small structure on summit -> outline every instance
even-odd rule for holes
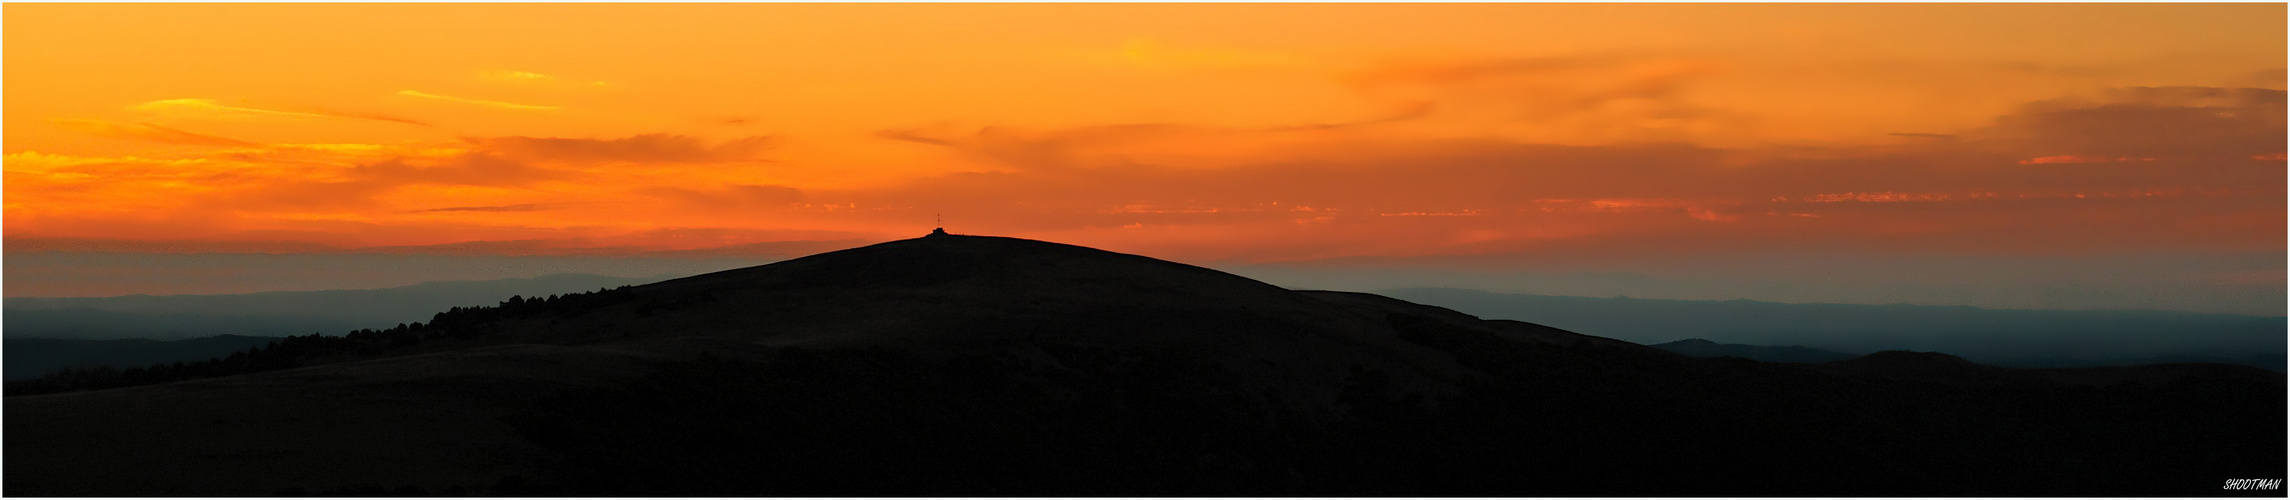
[[[934,221],[936,226],[928,236],[941,236],[950,235],[943,229],[943,218],[942,214],[934,214]]]

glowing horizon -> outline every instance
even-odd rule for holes
[[[923,235],[941,212],[952,231],[1054,240],[1174,259],[1269,262],[1449,256],[1668,254],[1804,250],[1895,255],[2049,256],[2284,251],[2284,5],[2104,5],[1151,5],[389,5],[10,4],[6,8],[5,233],[13,249],[66,248],[81,240],[281,251],[450,245],[481,253],[691,250],[783,241],[885,240]]]

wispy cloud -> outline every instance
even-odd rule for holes
[[[220,195],[234,202],[234,208],[287,211],[372,210],[387,206],[379,197],[393,191],[420,186],[433,189],[459,187],[496,188],[524,188],[544,181],[576,180],[584,176],[581,172],[537,167],[526,163],[489,154],[474,152],[439,160],[402,158],[356,165],[324,177],[272,179],[246,190]],[[450,211],[485,211],[481,210],[445,210]]]
[[[2286,129],[2284,120],[2285,90],[2250,88],[2168,87],[2128,87],[2107,91],[2097,98],[2062,98],[2031,103],[1984,132],[1986,136],[2006,142],[2037,158],[2030,163],[2087,163],[2100,159],[2131,161],[2160,158],[2239,158],[2283,152]]]
[[[262,116],[306,118],[350,118],[394,122],[422,126],[432,126],[428,123],[400,117],[369,113],[320,110],[296,111],[225,105],[213,99],[195,98],[182,98],[151,101],[131,106],[132,110],[156,113],[215,115]]]
[[[368,113],[333,111],[329,110],[320,110],[316,112],[330,116],[393,122],[427,127],[434,126],[426,122],[393,116]]]
[[[263,109],[223,105],[212,99],[189,98],[149,101],[130,108],[140,111],[182,111],[220,113],[230,113],[306,117],[324,117],[328,115],[321,114]]]
[[[393,160],[358,166],[349,172],[350,178],[392,185],[421,184],[476,186],[524,186],[541,181],[571,178],[579,176],[577,172],[537,167],[517,160],[484,153],[471,153],[437,162],[418,163],[401,160]]]
[[[532,72],[520,71],[493,71],[485,74],[485,77],[496,80],[520,82],[537,82],[553,80],[556,79],[549,75]]]
[[[795,188],[734,183],[726,187],[705,186],[723,172],[723,163],[761,161],[757,156],[770,147],[770,137],[757,136],[712,143],[691,137],[667,134],[645,134],[615,139],[538,138],[524,137],[466,138],[462,148],[404,148],[354,144],[284,144],[216,157],[239,163],[295,168],[259,169],[238,173],[245,183],[214,195],[240,210],[298,212],[346,212],[380,210],[390,213],[527,212],[565,209],[565,203],[502,203],[501,193],[527,190],[544,183],[557,183],[557,187],[602,194],[627,193],[684,202],[678,206],[771,206],[800,198]],[[624,185],[597,185],[600,176],[626,179],[631,165],[653,174],[674,176]],[[425,205],[404,206],[406,200],[430,200]]]
[[[596,139],[511,136],[468,140],[484,150],[516,158],[536,160],[654,162],[728,162],[757,160],[759,154],[771,148],[771,138],[767,136],[752,136],[723,142],[712,146],[695,137],[666,134],[642,134],[618,139]]]
[[[1908,133],[1897,132],[1888,134],[1892,136],[1919,139],[1954,140],[1958,138],[1958,136],[1950,134],[1922,133]]]
[[[490,107],[519,110],[544,111],[562,109],[557,106],[533,105],[513,103],[498,101],[471,99],[433,94],[412,90],[401,90],[396,94],[405,96],[448,101]]]
[[[11,223],[39,236],[63,234],[105,217],[163,228],[180,221],[145,221],[145,214],[197,214],[218,227],[306,228],[320,221],[345,225],[331,231],[401,241],[625,231],[656,227],[760,227],[870,231],[928,222],[936,210],[978,224],[969,230],[1103,244],[1182,257],[1257,260],[1416,255],[1498,254],[1532,248],[1555,254],[1617,248],[1849,247],[1894,250],[2054,251],[2280,247],[2281,165],[2281,155],[2279,93],[2182,89],[2034,107],[1979,130],[1910,129],[1883,147],[1720,148],[1687,144],[1553,145],[1490,136],[1416,135],[1418,123],[1277,128],[1196,122],[1079,124],[1065,128],[966,124],[879,129],[877,147],[897,141],[934,146],[901,150],[919,164],[949,166],[850,183],[804,160],[803,137],[794,136],[786,164],[756,165],[778,143],[768,135],[734,139],[663,133],[601,138],[477,137],[442,145],[260,145],[155,126],[84,125],[110,134],[161,141],[240,146],[263,154],[197,153],[209,163],[67,162],[28,155],[9,158],[8,185]],[[1393,106],[1352,123],[1443,119],[1454,110],[1435,97],[1418,106]],[[1538,66],[1522,62],[1432,75],[1449,79],[1503,78]],[[2143,122],[2213,132],[2199,137],[2139,137]],[[2155,152],[2150,157],[2081,150],[2093,144]],[[542,203],[554,199],[607,200],[608,208]],[[724,244],[694,239],[689,247]]]
[[[1437,106],[1432,102],[1411,102],[1402,104],[1396,111],[1385,116],[1358,121],[1334,123],[1319,123],[1304,125],[1281,127],[1275,127],[1271,130],[1331,130],[1371,125],[1400,122],[1418,119],[1431,115]]]
[[[1752,122],[1747,111],[1732,108],[1694,92],[1733,70],[1731,62],[1709,58],[1631,54],[1597,54],[1541,57],[1503,57],[1388,60],[1336,78],[1367,101],[1406,110],[1387,122],[1421,117],[1440,109],[1439,123],[1474,130],[1500,129],[1537,143],[1602,144],[1637,142],[1682,142],[1705,143],[1737,134]]]
[[[93,120],[55,119],[50,122],[79,131],[100,136],[140,140],[165,143],[224,146],[258,146],[255,143],[223,137],[193,133],[148,123],[125,124]]]
[[[911,142],[930,145],[952,147],[958,146],[952,141],[925,136],[913,129],[888,129],[877,131],[874,135],[881,138],[899,141]]]
[[[773,185],[735,185],[719,189],[705,190],[663,186],[643,189],[642,194],[675,201],[697,208],[710,210],[781,205],[797,201],[802,198],[802,192],[795,188]]]
[[[1293,69],[1311,67],[1315,62],[1296,55],[1277,52],[1229,47],[1179,46],[1152,39],[1139,38],[1127,40],[1114,50],[1090,53],[1085,57],[1101,64],[1117,65],[1152,70],[1236,70],[1259,69]]]
[[[600,87],[607,86],[608,82],[600,81],[581,81],[559,76],[526,71],[504,70],[486,72],[481,75],[482,79],[490,81],[517,84],[574,85],[589,87]]]
[[[553,206],[545,204],[517,204],[513,205],[477,206],[446,207],[409,211],[409,213],[444,212],[528,212],[550,210]]]

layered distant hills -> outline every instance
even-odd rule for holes
[[[265,346],[279,338],[232,335],[174,340],[130,339],[100,340],[50,339],[4,339],[5,373],[7,381],[26,380],[71,368],[115,367],[120,369],[145,367],[150,365],[222,358],[246,349]]]
[[[121,369],[225,357],[236,351],[265,345],[287,335],[336,334],[356,329],[430,320],[435,313],[454,307],[493,304],[514,296],[541,296],[588,291],[663,280],[670,277],[628,278],[580,274],[558,274],[531,278],[476,281],[447,281],[384,289],[269,292],[251,294],[93,297],[81,298],[12,297],[5,299],[4,326],[4,379],[23,380],[64,369],[108,366]]]
[[[581,274],[556,274],[531,278],[478,281],[444,281],[384,289],[265,292],[252,294],[89,297],[10,297],[5,299],[4,331],[6,339],[144,339],[171,340],[226,335],[273,337],[327,333],[429,320],[434,314],[452,307],[493,304],[512,296],[539,296],[586,291],[659,281],[673,276],[630,278]]]
[[[1385,290],[1381,294],[1497,319],[1528,319],[1699,357],[1733,356],[1774,362],[1821,362],[1886,350],[1952,352],[1982,363],[2025,368],[2134,365],[2162,363],[2231,363],[2284,371],[2285,318],[2153,311],[2060,311],[1996,310],[1956,306],[1807,304],[1522,295],[1458,289],[1418,288]],[[21,380],[68,367],[135,367],[157,362],[198,361],[269,342],[266,338],[421,322],[450,307],[492,304],[514,296],[538,297],[661,281],[675,276],[628,278],[579,274],[559,274],[525,279],[433,282],[389,289],[206,295],[6,299],[6,380]]]
[[[1800,363],[1823,363],[1854,358],[1855,355],[1794,346],[1780,347],[1733,344],[1721,344],[1703,339],[1688,339],[1672,342],[1652,345],[1651,347],[1699,358],[1734,357],[1769,362]]]
[[[1790,304],[1742,300],[1716,301],[1573,297],[1493,293],[1462,289],[1417,288],[1379,291],[1382,295],[1449,308],[1486,318],[1525,319],[1574,331],[1650,345],[1693,339],[1750,346],[1797,347],[1856,355],[1888,350],[1943,351],[1980,363],[2019,367],[2110,366],[2161,363],[2209,362],[2241,364],[2284,371],[2290,321],[2283,317],[2148,311],[2002,310],[1957,306],[1818,304]],[[1741,352],[1726,354],[1771,361],[1800,358],[1768,358]]]
[[[1734,357],[1700,358],[1525,321],[1493,320],[1373,294],[1287,290],[1215,270],[1074,246],[1010,238],[934,235],[651,284],[448,308],[422,321],[337,335],[292,337],[219,360],[10,383],[5,409],[7,496],[389,495],[468,494],[539,496],[1872,496],[2217,495],[2222,478],[2271,478],[2285,469],[2285,387],[2279,372],[2212,363],[2076,369],[2017,369],[1983,365],[1947,354],[1889,351],[1825,363],[1769,363]]]

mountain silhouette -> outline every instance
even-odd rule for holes
[[[270,337],[330,332],[420,320],[448,307],[496,302],[512,296],[560,293],[653,282],[670,277],[630,278],[581,274],[557,274],[528,278],[475,281],[444,281],[381,289],[261,292],[248,294],[91,297],[11,297],[4,299],[6,339],[68,339],[91,340],[142,339],[174,340],[227,335]]]
[[[1729,356],[1769,362],[1818,363],[1851,359],[1854,355],[1797,346],[1778,347],[1735,344],[1722,344],[1704,339],[1688,339],[1652,345],[1652,347],[1699,358],[1705,358]]]
[[[1782,364],[1694,356],[1517,321],[1494,321],[1371,294],[1288,290],[1210,269],[1070,245],[1011,238],[938,234],[646,285],[441,311],[431,322],[331,337],[297,337],[207,365],[157,367],[81,385],[50,383],[41,395],[11,396],[6,403],[6,495],[378,495],[469,494],[573,496],[1150,496],[1935,495],[2216,494],[2218,479],[2278,475],[2283,466],[2284,383],[2272,372],[2223,364],[2028,371],[1981,366],[1943,355],[1882,353],[1828,364]]]
[[[68,368],[125,365],[130,366],[200,360],[221,357],[253,347],[261,347],[275,338],[230,335],[168,341],[144,339],[100,340],[41,339],[0,339],[0,346],[5,346],[5,377],[10,380],[29,379]]]
[[[2024,368],[2129,365],[2180,362],[2233,363],[2284,371],[2284,317],[2141,310],[2024,310],[1903,304],[1875,305],[1825,303],[1794,304],[1740,300],[1677,300],[1616,297],[1579,297],[1514,294],[1459,289],[1411,288],[1384,290],[1375,293],[1414,302],[1445,307],[1481,317],[1522,319],[1587,334],[1653,345],[1684,339],[1702,339],[1728,345],[1791,346],[1858,354],[1890,350],[1941,351],[1983,364]]]

